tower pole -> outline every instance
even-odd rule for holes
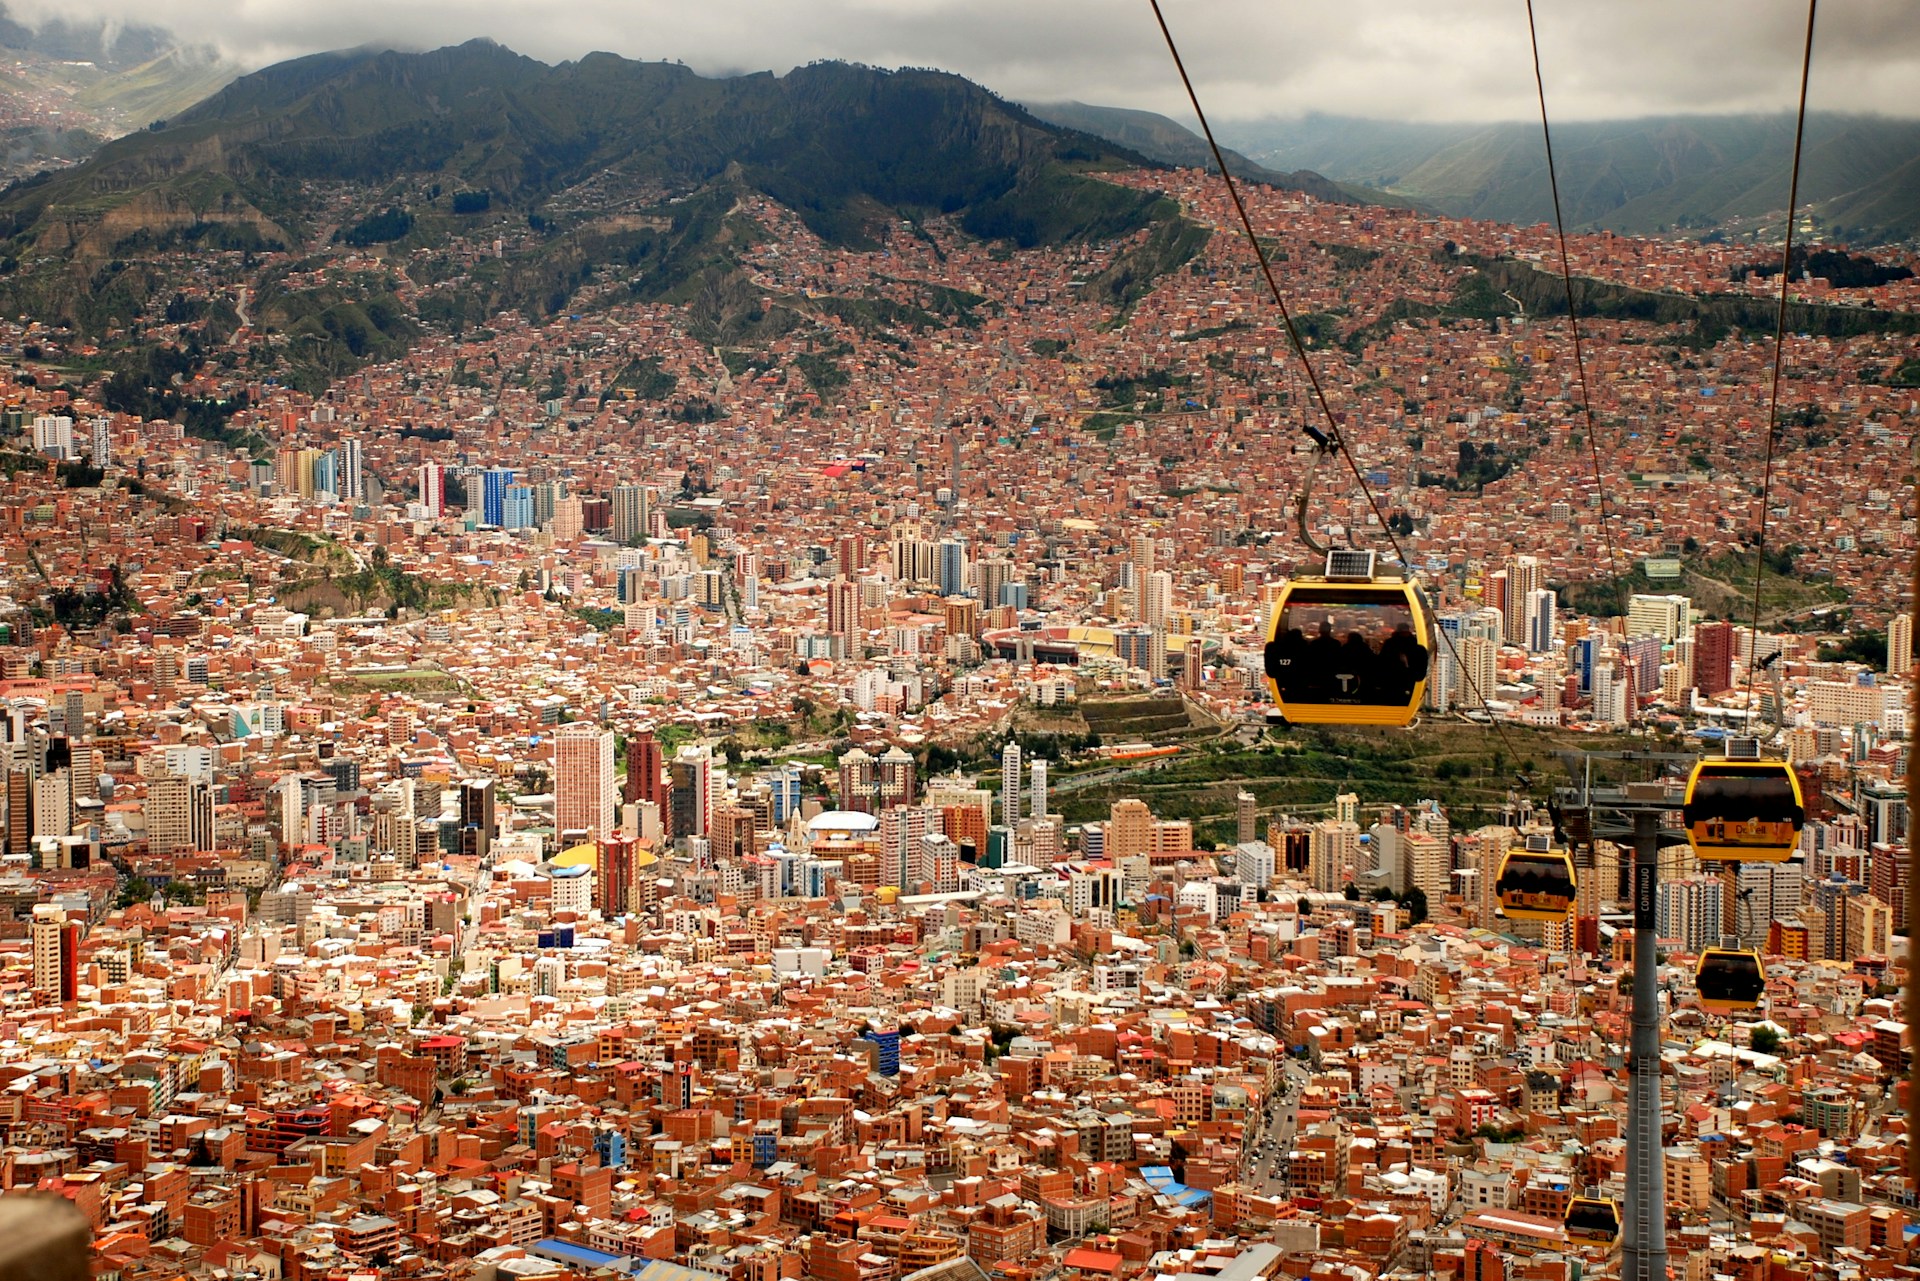
[[[1634,858],[1633,887],[1634,918],[1633,984],[1629,1054],[1630,1084],[1627,1144],[1626,1205],[1620,1275],[1623,1281],[1666,1281],[1668,1259],[1664,1235],[1665,1201],[1662,1129],[1656,904],[1658,887],[1659,813],[1649,807],[1632,810]]]

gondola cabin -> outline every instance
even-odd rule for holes
[[[1710,947],[1703,951],[1696,970],[1695,983],[1700,1005],[1709,1011],[1725,1014],[1747,1013],[1758,1009],[1765,990],[1765,971],[1757,952],[1739,949]]]
[[[1509,850],[1503,859],[1495,889],[1503,914],[1513,919],[1548,921],[1564,920],[1574,904],[1577,887],[1576,875],[1571,857],[1565,850],[1554,850],[1545,836],[1530,836],[1527,845]]]
[[[1619,1208],[1611,1201],[1603,1198],[1575,1196],[1570,1202],[1563,1221],[1566,1233],[1570,1239],[1598,1243],[1611,1243],[1617,1238],[1620,1228]]]
[[[1327,555],[1327,574],[1287,580],[1274,606],[1265,653],[1265,669],[1278,714],[1290,723],[1313,725],[1406,726],[1414,719],[1423,700],[1432,650],[1432,625],[1416,581],[1374,573],[1374,553],[1335,549]]]
[[[1703,860],[1780,862],[1793,857],[1805,818],[1804,802],[1797,777],[1787,762],[1755,759],[1711,758],[1697,762],[1690,777],[1682,815],[1695,856]]]

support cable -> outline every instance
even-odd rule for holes
[[[1600,502],[1603,536],[1623,618],[1626,613],[1627,584],[1612,531],[1612,517],[1597,444],[1597,431],[1586,368],[1557,175],[1535,22],[1533,0],[1525,0],[1534,75],[1540,108],[1546,163],[1571,333],[1571,342],[1581,396],[1591,468]]]
[[[1767,430],[1765,446],[1753,594],[1752,621],[1746,691],[1750,707],[1758,662],[1762,588],[1765,569],[1766,538],[1770,514],[1770,492],[1779,416],[1779,401],[1783,367],[1784,333],[1787,321],[1795,222],[1817,5],[1817,0],[1808,0],[1808,12],[1793,152],[1775,336]]]
[[[1158,0],[1148,0],[1247,240],[1253,249],[1268,290],[1280,314],[1291,343],[1305,369],[1315,399],[1327,423],[1330,448],[1342,455],[1397,559],[1410,575],[1413,567],[1345,440],[1322,384],[1278,284],[1270,259],[1255,230],[1241,195],[1201,104]],[[1476,699],[1488,713],[1487,723],[1492,726],[1517,764],[1522,758],[1503,725],[1491,715],[1489,691],[1482,691],[1461,658],[1451,636],[1438,626],[1438,620],[1431,620],[1434,632],[1443,640]]]

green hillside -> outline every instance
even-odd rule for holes
[[[207,50],[171,49],[147,61],[116,70],[112,75],[89,85],[76,94],[75,101],[88,110],[141,126],[156,120],[164,120],[200,102],[233,80],[241,69]]]
[[[717,181],[734,165],[747,184],[793,207],[820,235],[836,242],[859,241],[889,210],[957,214],[978,233],[1033,243],[1123,233],[1151,222],[1152,198],[1087,179],[1086,172],[1137,165],[1140,158],[1101,140],[1052,128],[959,77],[927,71],[892,72],[820,63],[777,78],[769,74],[707,80],[678,65],[636,62],[601,53],[552,68],[483,40],[423,54],[345,53],[301,58],[240,79],[162,127],[116,140],[83,168],[8,192],[0,206],[14,236],[42,233],[50,220],[80,219],[212,174],[232,181],[237,196],[297,237],[314,229],[319,211],[304,186],[329,181],[381,186],[403,179],[439,179],[529,209],[591,174],[675,189]]]
[[[422,322],[458,328],[511,308],[539,318],[566,307],[587,282],[617,276],[629,296],[691,304],[697,330],[716,342],[737,342],[795,319],[786,309],[767,309],[738,266],[740,249],[767,234],[738,204],[757,193],[785,205],[829,244],[864,247],[901,222],[948,216],[967,234],[1022,247],[1115,239],[1150,228],[1155,232],[1123,258],[1128,277],[1108,291],[1122,307],[1155,275],[1185,263],[1206,239],[1169,199],[1100,178],[1152,162],[1094,135],[1050,125],[957,75],[823,63],[776,75],[704,78],[679,65],[597,54],[551,67],[485,40],[423,53],[360,51],[309,56],[236,79],[203,101],[102,147],[83,165],[20,182],[0,195],[0,306],[68,321],[86,335],[132,329],[214,250],[247,257],[258,322],[298,338],[308,379],[328,377],[392,351]],[[397,282],[368,273],[317,310],[278,285],[280,275],[347,247],[410,260],[418,301],[396,308]],[[476,261],[439,251],[476,238],[505,247]],[[261,264],[250,256],[278,251],[287,256]]]

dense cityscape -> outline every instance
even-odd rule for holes
[[[587,273],[563,309],[424,327],[405,350],[318,382],[266,373],[299,339],[253,322],[245,273],[279,262],[282,288],[385,290],[419,316],[443,315],[509,247],[495,227],[431,251],[323,240],[299,252],[190,246],[155,253],[180,286],[139,319],[144,340],[199,354],[168,386],[218,419],[131,412],[89,336],[48,316],[0,323],[0,815],[0,1191],[63,1197],[87,1218],[94,1278],[646,1278],[650,1281],[1356,1281],[1417,1276],[1552,1281],[1619,1275],[1619,1242],[1569,1216],[1575,1200],[1625,1206],[1633,855],[1624,838],[1586,842],[1575,897],[1549,922],[1505,913],[1497,886],[1509,850],[1569,840],[1552,788],[1660,779],[1678,812],[1686,761],[1749,737],[1790,766],[1806,805],[1793,862],[1711,863],[1667,822],[1656,858],[1664,1240],[1675,1278],[1771,1281],[1909,1276],[1916,1230],[1904,1095],[1913,452],[1920,379],[1912,329],[1920,276],[1789,282],[1808,315],[1862,319],[1785,335],[1772,468],[1756,445],[1774,419],[1773,334],[1617,306],[1570,328],[1523,280],[1559,282],[1556,232],[1251,186],[1246,193],[1355,466],[1320,471],[1305,526],[1417,573],[1437,637],[1412,729],[1334,730],[1277,721],[1264,653],[1285,583],[1323,567],[1294,531],[1317,403],[1215,174],[1157,167],[1113,175],[1210,232],[1176,268],[1126,284],[1156,232],[1031,249],[965,235],[951,218],[897,223],[870,247],[824,241],[787,204],[743,194],[732,211],[751,288],[794,320],[717,341],[694,300],[637,302],[618,267]],[[1572,234],[1582,288],[1719,306],[1778,296],[1777,245]],[[1702,1005],[1696,964],[1723,944],[1765,961],[1761,1008],[1728,1014]],[[1876,248],[1880,267],[1920,269],[1920,254]]]

